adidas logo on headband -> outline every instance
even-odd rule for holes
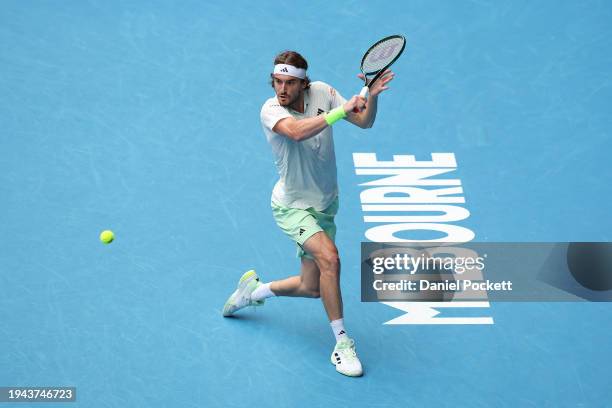
[[[288,72],[287,68],[285,67],[281,69],[280,72]]]

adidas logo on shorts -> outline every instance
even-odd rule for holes
[[[300,237],[305,231],[305,229],[301,228],[300,227],[299,233]]]

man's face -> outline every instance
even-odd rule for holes
[[[273,74],[273,83],[276,95],[279,102],[282,106],[289,106],[296,102],[302,94],[304,87],[303,81],[300,79],[292,76],[279,74]]]

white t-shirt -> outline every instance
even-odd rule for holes
[[[343,104],[347,101],[333,88],[324,82],[311,82],[309,89],[304,91],[304,114],[290,108],[281,106],[275,96],[267,100],[262,107],[260,116],[263,129],[275,155],[275,161],[280,178],[272,191],[272,202],[285,207],[305,209],[311,207],[319,211],[326,209],[338,195],[336,162],[332,131],[332,127],[326,127],[318,134],[306,140],[299,142],[277,133],[272,130],[279,120],[292,116],[298,120],[316,116]]]

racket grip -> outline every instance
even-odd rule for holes
[[[364,97],[362,98],[367,98],[367,95],[369,90],[368,86],[364,86],[361,90],[359,94],[359,96]],[[356,108],[354,108],[353,111],[355,113],[359,113],[359,110]]]
[[[368,86],[364,86],[361,90],[359,95],[364,98],[367,98],[368,93],[369,89],[369,87]]]

